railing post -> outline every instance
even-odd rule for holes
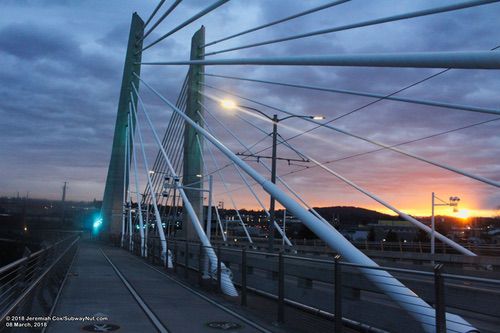
[[[278,312],[277,319],[278,323],[284,323],[284,303],[285,285],[284,287],[285,281],[284,260],[283,253],[279,251],[278,260]]]
[[[342,333],[343,328],[342,321],[342,280],[341,265],[340,260],[341,256],[337,254],[334,258],[335,262],[334,263],[334,333]]]
[[[246,307],[247,303],[247,263],[246,248],[243,248],[242,251],[241,256],[242,254],[241,261],[241,305]]]
[[[189,256],[189,244],[187,240],[185,242],[185,261],[184,274],[186,279],[188,278],[188,274]]]
[[[444,293],[444,281],[442,273],[443,264],[438,264],[434,266],[434,276],[435,298],[435,315],[436,333],[446,333],[446,315]]]
[[[219,244],[217,247],[217,279],[218,291],[221,292],[222,292],[221,279],[221,272],[222,274],[221,267],[221,249]]]

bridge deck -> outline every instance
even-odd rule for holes
[[[229,312],[186,289],[164,274],[123,250],[98,246],[91,243],[81,243],[81,244],[53,315],[79,317],[83,316],[108,317],[102,321],[53,321],[48,324],[48,333],[69,332],[82,332],[82,326],[97,324],[94,331],[108,331],[114,324],[120,326],[119,332],[149,332],[162,331],[153,325],[154,320],[147,316],[146,311],[139,304],[141,300],[153,312],[153,316],[164,326],[166,332],[211,332],[218,331],[206,326],[210,322],[229,322],[238,324],[242,327],[231,332],[249,332],[270,331],[243,317]],[[119,276],[123,276],[133,290],[131,293]],[[139,303],[133,296],[134,290],[139,297]]]

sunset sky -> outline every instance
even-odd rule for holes
[[[144,20],[151,14],[158,1],[104,0],[3,0],[0,4],[0,80],[0,196],[30,192],[31,197],[59,199],[63,182],[69,181],[68,198],[72,200],[102,199],[110,154],[125,52],[131,15],[135,10]],[[329,54],[488,50],[500,45],[497,33],[500,29],[500,2],[473,8],[329,34],[217,55],[211,58],[261,57],[291,55],[325,55]],[[451,196],[460,196],[459,214],[491,216],[500,214],[500,191],[496,188],[390,151],[381,151],[328,164],[334,170],[407,213],[430,215],[431,191],[444,200]],[[389,101],[381,101],[332,123],[336,127],[391,145],[496,118],[492,115]],[[441,70],[325,67],[214,66],[205,68],[208,73],[389,94]],[[145,52],[143,61],[188,60],[191,35],[203,24],[206,28],[207,42],[323,4],[328,1],[233,0]],[[500,182],[500,122],[495,121],[398,147],[404,150]],[[310,15],[209,47],[208,52],[250,43],[463,1],[354,0]],[[207,77],[206,84],[297,114],[326,116],[326,121],[374,101],[369,98]],[[500,109],[500,78],[498,70],[452,70],[402,92],[396,96]],[[302,166],[279,162],[278,173],[312,206],[352,205],[388,212],[384,207],[318,168],[298,171]],[[290,141],[293,146],[320,161],[325,162],[376,149],[373,145],[322,128]],[[214,100],[231,97],[226,93],[206,87],[206,107],[238,135],[245,144],[252,145],[262,139],[254,150],[270,147],[270,138],[247,125],[232,112],[222,109]],[[141,77],[174,102],[186,72],[187,66],[158,67],[144,66]],[[207,6],[209,1],[185,0],[145,41],[152,41]],[[260,208],[233,168],[227,167],[223,174],[239,208]],[[159,99],[142,87],[141,91],[160,134],[164,132],[172,113]],[[314,126],[299,118],[280,123],[279,132],[286,139]],[[207,114],[207,119],[216,136],[236,153],[245,149]],[[224,201],[227,209],[233,205],[216,175],[215,201]],[[151,166],[157,150],[150,132],[144,132]],[[242,112],[243,116],[267,132],[271,131],[272,124]],[[271,116],[277,111],[237,99],[240,104],[256,107]],[[279,157],[298,158],[293,151],[279,146]],[[436,213],[453,215],[451,207],[439,207]],[[216,153],[217,164],[226,165],[228,160]],[[258,187],[254,187],[267,206],[268,198]],[[206,160],[208,170],[216,169],[208,154]],[[267,171],[255,162],[248,162],[267,176]],[[260,154],[271,154],[269,148]]]

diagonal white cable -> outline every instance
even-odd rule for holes
[[[228,196],[236,213],[241,226],[243,228],[247,238],[250,244],[253,244],[253,241],[243,221],[238,208],[234,199],[232,195],[228,193]],[[226,192],[229,190],[227,184],[223,175],[221,171],[220,170],[219,165],[216,159],[210,146],[207,146],[207,149],[216,168],[219,176],[226,191]],[[197,140],[199,140],[198,136],[196,136]]]
[[[248,181],[233,161],[232,164],[237,171],[239,175],[244,182],[246,186],[269,218],[270,214],[268,210],[261,201],[253,189],[252,185]],[[203,109],[209,114],[227,131],[246,149],[251,153],[251,150],[224,124],[215,117],[210,112],[206,107],[206,106],[199,102]],[[293,246],[289,239],[283,231],[280,225],[274,220],[275,229],[276,228],[283,239],[284,239],[288,246]],[[199,115],[203,121],[205,126],[208,130],[208,132],[213,133],[210,129],[204,117],[198,112]],[[262,163],[267,169],[267,165],[262,162]],[[227,188],[225,193],[230,194],[227,192]],[[220,168],[217,169],[220,170]]]
[[[141,130],[136,111],[135,104],[132,92],[130,93],[132,103],[129,103],[129,112],[134,115],[134,121],[139,140],[140,145],[143,159],[144,167],[150,192],[151,196],[151,201],[153,205],[153,209],[155,214],[155,218],[157,227],[157,231],[159,235],[162,249],[161,255],[161,259],[163,263],[167,265],[169,268],[173,267],[164,232],[161,219],[157,205],[156,200],[156,196],[153,190],[147,157],[145,151]]]
[[[143,221],[141,201],[138,176],[137,156],[137,149],[134,143],[134,135],[129,135],[130,141],[129,145],[133,150],[131,153],[133,161],[134,173],[135,188],[137,205],[138,205],[138,211],[137,213],[139,221],[140,231],[139,230],[141,241],[141,256],[144,256],[145,247],[144,230],[144,225]],[[128,116],[128,129],[131,129],[131,116],[129,111]]]
[[[421,222],[401,211],[392,205],[388,203],[379,197],[362,188],[358,185],[344,177],[339,174],[305,153],[301,153],[317,166],[323,169],[354,188],[378,202],[399,215],[399,216],[413,224],[424,231],[429,234],[433,231],[433,230]],[[463,254],[471,256],[475,256],[475,254],[457,243],[451,240],[442,234],[436,233],[440,235],[435,237]],[[248,123],[260,131],[260,128],[256,125],[250,122]]]
[[[123,249],[125,236],[126,214],[126,205],[128,188],[127,177],[127,152],[128,136],[129,136],[128,132],[129,128],[127,127],[125,131],[125,145],[124,164],[123,185],[123,190],[122,217],[121,234],[120,245]]]
[[[193,226],[202,244],[210,263],[210,269],[212,273],[217,272],[217,256],[213,248],[202,227],[201,223],[182,186],[179,185],[179,182],[174,182],[182,198],[184,207],[191,220]],[[178,178],[178,177],[163,147],[156,131],[147,112],[147,110],[140,95],[139,95],[134,83],[132,81],[132,88],[141,105],[141,108],[146,118],[148,124],[167,164],[169,171],[174,178]],[[222,267],[221,284],[222,289],[225,294],[231,296],[239,296],[232,281],[230,270],[221,262]],[[174,105],[177,111],[181,112],[182,119],[186,116]]]
[[[366,266],[378,267],[378,265],[343,237],[338,231],[329,228],[316,217],[296,202],[277,186],[268,180],[242,160],[216,138],[191,119],[137,75],[133,74],[151,91],[174,111],[182,117],[188,125],[192,126],[196,131],[215,146],[225,155],[262,186],[265,191],[272,195],[288,210],[299,219],[313,232],[329,246],[340,254],[348,261],[364,266],[363,268],[359,268],[363,275],[420,323],[424,331],[430,333],[435,331],[435,310],[399,281],[386,271],[378,271],[376,275]],[[478,331],[460,316],[448,313],[446,316],[448,329],[462,333]]]
[[[279,181],[306,207],[318,218],[329,227],[334,228],[331,224],[327,221],[312,207],[285,181],[279,176],[276,176]],[[251,149],[244,144],[235,134],[207,109],[204,105],[200,103],[204,110],[223,127],[242,145],[249,151],[252,153]],[[245,122],[263,133],[267,133],[263,129],[237,114],[236,115],[237,117]],[[303,154],[292,147],[289,143],[285,141],[280,142],[284,144],[298,154],[304,156]],[[263,161],[259,160],[258,162],[263,166],[270,172],[271,168]],[[278,230],[282,233],[280,225],[278,226]],[[274,225],[277,225],[276,221]],[[207,96],[208,97],[212,99],[211,97]]]

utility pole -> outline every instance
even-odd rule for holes
[[[272,155],[271,178],[271,182],[276,185],[276,179],[277,157],[277,133],[278,117],[275,113],[272,119],[273,123],[272,140]],[[275,205],[275,198],[271,193],[270,200],[270,207],[269,211],[270,215],[268,223],[268,240],[269,244],[268,245],[269,251],[274,251],[274,237]]]

